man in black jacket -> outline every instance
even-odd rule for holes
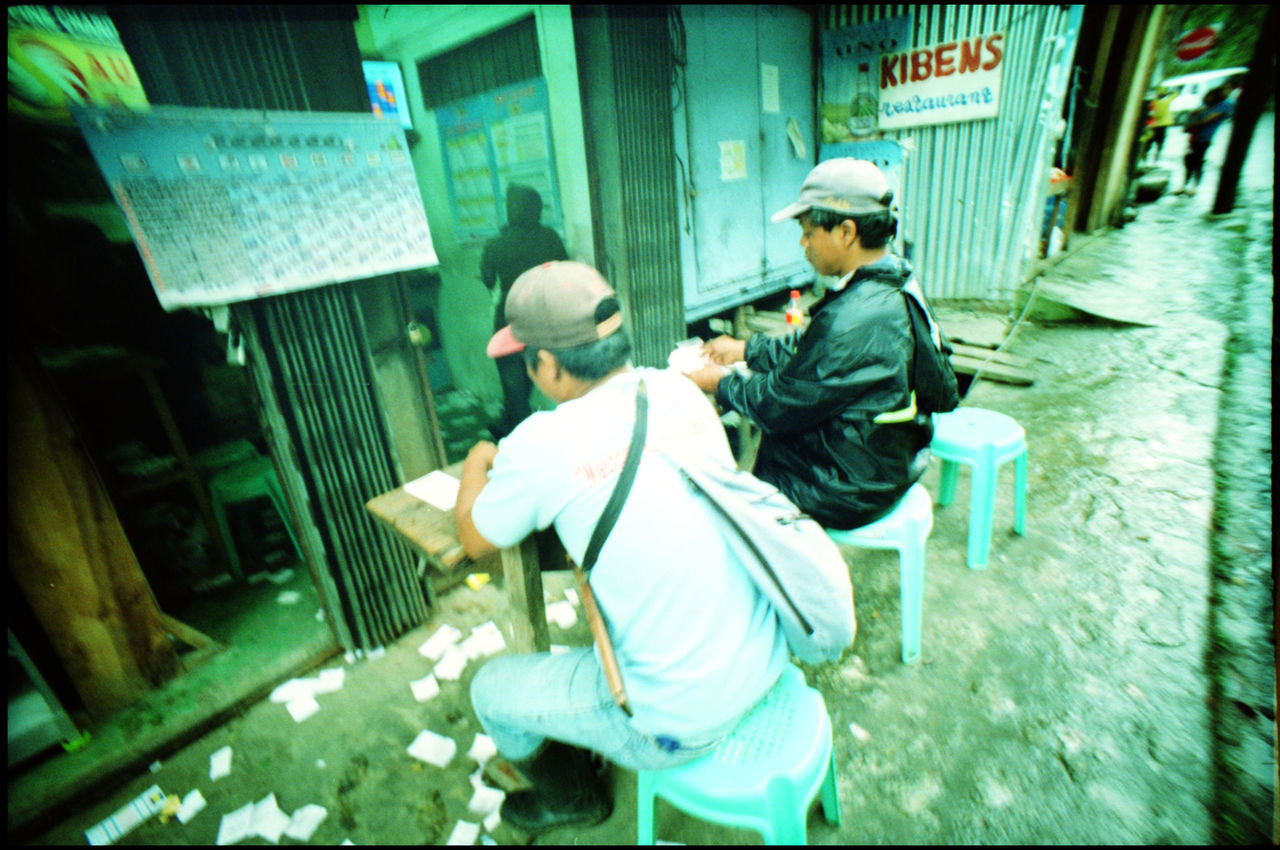
[[[723,336],[707,343],[703,351],[718,365],[745,360],[751,373],[728,371],[721,366],[707,366],[688,374],[705,392],[713,392],[721,410],[736,410],[763,430],[754,473],[775,486],[825,527],[844,529],[860,527],[887,515],[928,466],[932,419],[917,409],[911,380],[915,343],[905,295],[925,301],[907,263],[887,250],[897,225],[892,205],[893,193],[884,174],[873,163],[841,157],[818,164],[805,180],[798,201],[774,215],[772,220],[799,219],[806,258],[818,274],[840,278],[812,308],[810,325],[780,339],[757,333],[745,341]]]
[[[515,280],[525,271],[544,262],[568,260],[567,253],[559,234],[540,223],[543,201],[537,190],[518,184],[509,184],[506,195],[507,223],[500,234],[485,244],[481,261],[481,280],[492,292],[496,289],[498,298],[495,314],[494,331],[504,329],[508,323],[505,313],[506,298]],[[503,418],[494,428],[496,437],[502,438],[531,413],[529,399],[533,385],[519,356],[499,357],[495,362],[503,389],[504,399]]]

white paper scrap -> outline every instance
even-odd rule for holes
[[[496,810],[483,819],[482,823],[486,831],[490,833],[495,832],[501,822],[500,810]]]
[[[335,668],[321,671],[317,678],[317,683],[315,689],[315,693],[331,693],[340,690],[343,686],[345,678],[345,670],[341,668]]]
[[[288,826],[284,829],[284,835],[299,841],[305,842],[310,840],[315,831],[327,816],[327,811],[324,807],[314,804],[308,804],[295,811]]]
[[[497,753],[496,746],[491,737],[481,733],[476,733],[473,743],[467,755],[474,760],[483,765],[485,763]]]
[[[166,795],[156,784],[111,815],[84,832],[88,845],[109,845],[162,810],[166,802]]]
[[[220,823],[216,841],[216,845],[227,845],[237,843],[255,834],[252,829],[252,822],[255,805],[251,802],[232,812],[223,816]]]
[[[310,678],[303,678],[299,679],[292,679],[276,687],[269,696],[270,701],[276,703],[287,703],[304,696],[312,696],[317,690],[318,680]]]
[[[498,811],[505,797],[505,793],[501,790],[483,786],[474,789],[473,795],[468,805],[468,809],[473,813],[486,816]]]
[[[176,816],[179,821],[184,824],[188,822],[206,806],[206,802],[198,788],[194,789],[183,798],[179,811]]]
[[[281,585],[289,582],[295,574],[293,568],[284,568],[276,572],[268,574],[267,579],[274,584]]]
[[[572,604],[565,600],[550,603],[546,608],[546,616],[548,620],[554,622],[562,629],[569,629],[577,622],[578,618],[575,610]]]
[[[459,679],[469,659],[465,652],[455,646],[451,646],[446,649],[442,658],[436,665],[433,672],[440,679],[455,681]]]
[[[572,588],[566,588],[564,592],[566,600],[573,606],[578,606],[580,602],[577,592]]]
[[[405,484],[404,489],[410,494],[421,500],[429,503],[443,511],[451,511],[455,508],[460,481],[439,469]]]
[[[473,845],[479,836],[480,830],[480,824],[476,823],[472,823],[459,820],[455,826],[446,843],[448,845]]]
[[[319,711],[320,707],[316,700],[311,695],[306,695],[290,701],[286,704],[286,708],[295,721],[300,723]]]
[[[386,655],[386,646],[379,646],[367,652],[366,657],[367,660],[372,660],[380,658]]]
[[[465,652],[469,659],[474,659],[482,656],[493,656],[507,647],[501,631],[492,620],[473,629],[472,634],[458,645]]]
[[[301,595],[298,591],[288,590],[280,593],[277,597],[277,604],[290,605],[298,603],[301,599]]]
[[[856,723],[851,722],[849,725],[850,731],[856,739],[863,743],[868,742],[871,738],[870,733],[862,727]]]
[[[438,682],[433,674],[428,674],[426,677],[409,683],[411,690],[416,701],[420,702],[424,702],[431,699],[440,693],[440,688]]]
[[[563,654],[569,652],[570,647],[566,645],[551,644],[549,648],[550,654],[554,655]]]
[[[251,826],[253,833],[274,844],[278,843],[281,835],[291,822],[291,818],[280,809],[274,793],[272,793],[254,805]]]
[[[215,781],[229,774],[231,770],[232,749],[228,744],[210,755],[210,779]]]
[[[451,761],[457,750],[456,742],[451,738],[439,735],[428,730],[422,730],[408,748],[409,755],[440,767],[444,767]]]
[[[425,642],[419,648],[418,653],[434,661],[438,661],[447,649],[458,641],[463,636],[459,630],[448,624],[444,624]]]

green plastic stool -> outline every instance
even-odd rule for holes
[[[215,517],[226,546],[231,568],[236,577],[243,577],[243,573],[228,522],[227,511],[228,506],[264,497],[270,498],[281,518],[296,552],[301,553],[293,528],[281,486],[270,458],[259,456],[241,461],[216,473],[209,483],[209,495]]]
[[[912,663],[919,658],[921,651],[922,613],[926,543],[933,526],[932,503],[928,491],[916,482],[888,515],[868,525],[849,530],[827,530],[828,536],[838,543],[869,549],[895,549],[899,552],[900,570],[900,591],[902,618],[902,663]]]
[[[660,797],[694,817],[730,826],[751,829],[761,834],[766,844],[806,844],[807,814],[818,792],[827,821],[839,827],[841,820],[836,786],[831,724],[821,693],[807,686],[800,670],[790,664],[772,689],[725,740],[710,753],[688,764],[666,770],[637,772],[637,844],[653,845],[655,797]]]
[[[967,560],[970,569],[986,569],[991,542],[996,488],[999,467],[1010,460],[1015,460],[1015,511],[1014,532],[1025,534],[1027,470],[1027,447],[1024,429],[1011,417],[995,411],[962,407],[948,413],[934,415],[935,432],[930,447],[932,454],[942,461],[937,504],[944,507],[954,500],[959,464],[963,463],[973,468]]]

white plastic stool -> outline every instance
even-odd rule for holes
[[[898,550],[900,559],[900,586],[902,617],[902,661],[907,664],[916,661],[921,653],[922,611],[926,542],[933,526],[932,501],[924,487],[917,483],[911,486],[901,500],[888,515],[868,525],[850,530],[827,530],[828,535],[837,542],[861,548]]]

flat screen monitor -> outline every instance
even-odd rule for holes
[[[399,121],[405,129],[412,129],[407,92],[399,63],[384,61],[364,60],[362,64],[372,111],[375,115]]]

